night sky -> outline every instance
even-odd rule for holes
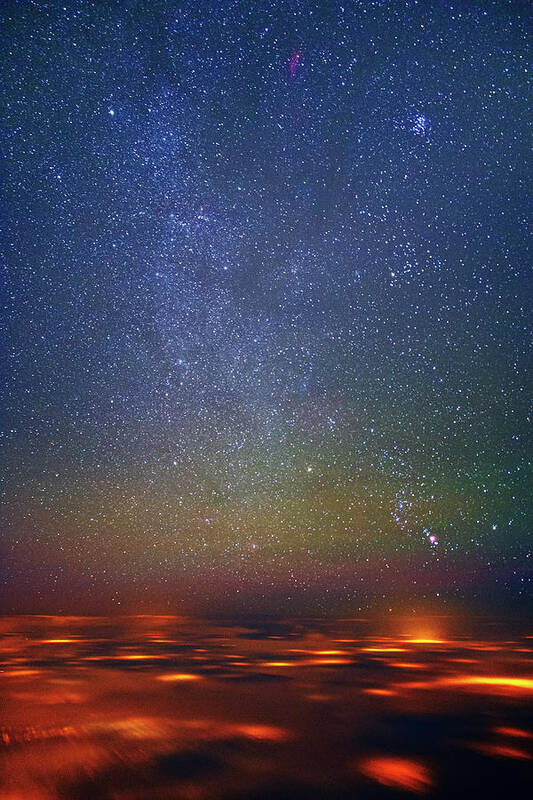
[[[200,612],[333,613],[413,605],[531,603],[530,333],[532,286],[527,254],[529,125],[529,5],[521,2],[224,0],[22,1],[3,3],[3,145],[7,271],[4,293],[3,531],[0,548],[4,611],[91,613],[170,609]]]

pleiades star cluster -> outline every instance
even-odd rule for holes
[[[3,3],[4,239],[8,270],[4,288],[3,532],[1,546],[4,611],[91,611],[168,608],[211,612],[228,610],[341,612],[425,600],[446,605],[458,601],[529,603],[531,599],[531,497],[530,384],[532,283],[528,260],[530,8],[522,2],[243,0],[20,1]]]

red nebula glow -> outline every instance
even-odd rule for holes
[[[295,50],[292,54],[289,60],[288,65],[289,72],[291,77],[294,77],[301,59],[301,51]]]

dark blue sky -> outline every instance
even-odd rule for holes
[[[4,165],[7,273],[6,287],[4,533],[1,547],[8,610],[91,610],[186,603],[197,609],[252,607],[336,610],[387,603],[505,600],[527,604],[531,590],[530,334],[531,288],[527,246],[529,174],[529,8],[519,2],[222,2],[8,2],[4,4]]]

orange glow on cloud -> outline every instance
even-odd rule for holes
[[[529,739],[533,738],[533,734],[529,731],[523,729],[511,727],[503,726],[493,728],[495,733],[501,734],[501,735],[519,738],[525,738]]]
[[[492,686],[502,688],[519,689],[523,689],[527,691],[533,691],[533,679],[527,678],[519,678],[503,676],[492,677],[486,676],[462,676],[457,678],[448,678],[441,681],[447,685],[482,686]]]
[[[347,655],[349,651],[341,650],[315,650],[317,651],[312,651],[310,652],[314,655],[320,656],[337,655]]]
[[[282,741],[288,738],[287,732],[281,728],[269,725],[255,724],[246,724],[242,725],[237,725],[233,726],[233,730],[237,733],[241,734],[249,738],[267,741]]]
[[[504,676],[481,676],[459,675],[461,676],[443,678],[432,680],[402,684],[403,688],[422,689],[433,689],[453,686],[462,687],[466,687],[493,688],[495,693],[501,692],[505,693],[509,692],[519,694],[533,691],[533,679],[529,678],[520,678]]]
[[[0,670],[0,675],[7,677],[19,677],[32,676],[40,673],[42,671],[38,669],[9,669],[7,670]]]
[[[46,644],[56,644],[71,643],[75,643],[79,641],[78,639],[66,638],[62,638],[60,639],[47,639],[41,640],[41,643]]]
[[[361,773],[385,786],[401,789],[417,793],[423,793],[429,790],[433,785],[434,781],[428,768],[418,761],[398,757],[380,756],[367,759],[360,764]]]
[[[105,731],[112,731],[127,739],[155,739],[153,740],[163,739],[168,733],[168,725],[162,720],[155,717],[133,716],[127,718],[111,720],[96,726],[96,729],[100,728]]]
[[[123,655],[117,656],[117,660],[132,660],[130,661],[139,660],[144,660],[149,659],[151,660],[164,658],[164,656],[153,654],[127,654]]]
[[[500,757],[527,760],[532,760],[532,756],[528,753],[518,748],[506,745],[502,745],[485,743],[480,743],[472,748],[486,755],[494,757]]]
[[[414,644],[446,644],[449,643],[445,640],[426,638],[410,638],[407,643]]]
[[[140,797],[193,795],[197,798],[250,797],[260,792],[265,781],[300,780],[304,770],[309,777],[309,793],[334,793],[337,780],[342,794],[348,768],[354,781],[353,794],[386,793],[425,800],[435,792],[462,797],[462,771],[450,769],[448,713],[458,714],[466,723],[455,741],[480,775],[479,793],[486,797],[497,783],[516,773],[519,779],[533,765],[533,727],[526,716],[528,703],[533,696],[533,673],[530,653],[515,653],[516,640],[485,638],[483,626],[475,640],[415,621],[417,626],[395,635],[364,629],[356,644],[339,645],[341,622],[321,627],[296,622],[291,633],[271,642],[267,630],[248,638],[241,627],[224,622],[192,621],[181,629],[119,619],[87,620],[75,628],[71,619],[61,629],[19,617],[7,622],[0,684],[6,699],[0,734],[4,794],[45,800],[78,794],[70,775],[90,776],[91,790],[123,797],[138,780]],[[190,780],[178,773],[171,786],[166,766],[206,749],[229,768],[213,777],[209,770]],[[420,715],[434,722],[435,744],[422,751],[410,737]],[[384,734],[372,750],[376,729]],[[393,714],[403,728],[388,725]],[[490,646],[490,652],[469,649]],[[452,644],[441,644],[449,636]]]

